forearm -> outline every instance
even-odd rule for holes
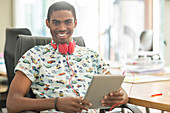
[[[48,99],[45,98],[41,99],[35,99],[24,97],[14,97],[10,98],[10,96],[7,100],[7,109],[9,113],[16,113],[22,111],[41,111],[50,109],[54,109],[54,98]]]

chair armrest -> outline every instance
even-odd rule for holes
[[[127,104],[123,104],[123,105],[119,107],[124,108],[126,108],[130,110],[134,113],[141,113],[143,112],[134,105]]]
[[[133,112],[131,113],[142,113],[142,111],[138,109],[135,105],[125,104],[124,104],[119,107],[121,108],[126,108],[130,110],[131,111]],[[110,109],[100,109],[100,113],[105,113],[106,111],[110,111]]]

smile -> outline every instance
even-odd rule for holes
[[[66,33],[62,34],[64,33],[60,33],[56,34],[60,37],[64,37],[63,38],[69,34],[68,32]]]
[[[62,37],[67,35],[65,34],[57,34]]]
[[[66,34],[57,34],[60,36],[66,36]]]

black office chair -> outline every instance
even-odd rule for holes
[[[51,39],[51,37],[47,37],[31,36],[23,35],[19,35],[18,38],[16,45],[15,60],[15,65],[16,65],[20,57],[29,49],[36,45],[44,45],[50,43]],[[142,113],[136,106],[132,106],[128,104],[125,104],[120,107],[122,108],[126,108],[130,110],[134,113]],[[81,46],[85,46],[85,43],[82,37],[73,37],[73,40],[75,40],[77,45]],[[31,89],[27,95],[27,97],[35,98],[35,96],[32,92]],[[100,110],[100,113],[105,113],[105,111],[107,110],[104,109]]]
[[[4,50],[4,57],[7,73],[8,83],[8,87],[9,89],[12,80],[14,76],[14,56],[15,48],[17,37],[19,34],[30,35],[31,35],[31,33],[29,29],[25,28],[7,28],[6,31],[6,40]],[[6,92],[4,92],[0,93],[0,111],[1,113],[1,108],[5,108],[6,106],[6,100],[8,92],[8,88]]]

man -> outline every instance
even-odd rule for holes
[[[84,96],[94,74],[108,74],[109,72],[108,67],[99,55],[94,51],[84,47],[80,47],[76,45],[72,38],[72,36],[74,29],[77,25],[77,22],[75,10],[73,6],[66,2],[57,2],[49,7],[46,23],[47,26],[50,30],[52,37],[52,42],[44,46],[38,46],[34,47],[25,53],[15,68],[16,74],[11,84],[7,100],[7,108],[9,112],[14,113],[22,111],[26,111],[30,110],[39,111],[56,112],[56,110],[60,112],[74,113],[84,111],[88,111],[88,106],[91,106],[91,103],[86,100],[82,99]],[[107,95],[106,94],[102,100],[101,98],[101,104],[104,106],[110,106],[110,107],[116,103],[125,102],[123,101],[127,100],[127,95],[123,89],[122,90],[113,92]],[[30,88],[37,97],[37,99],[33,99],[24,97],[28,92]]]

